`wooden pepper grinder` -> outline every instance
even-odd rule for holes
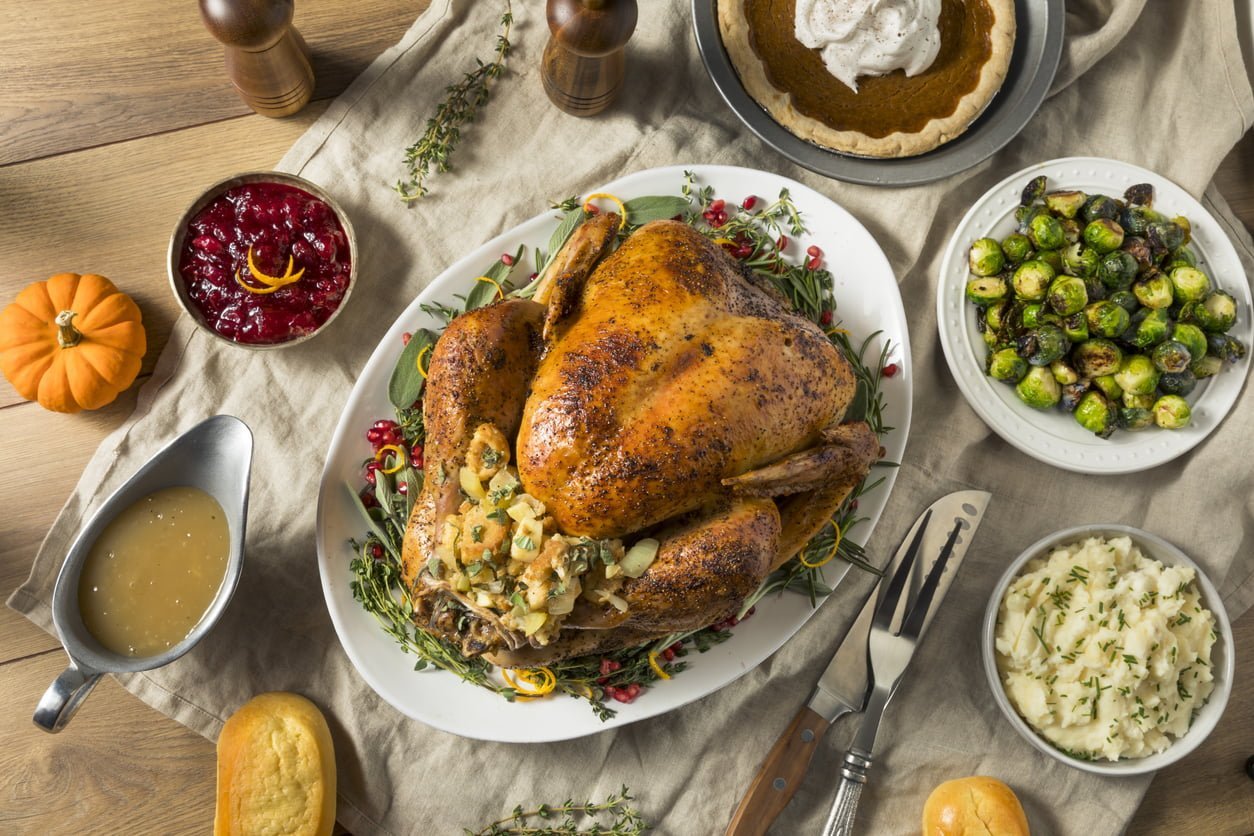
[[[543,53],[541,75],[545,91],[553,103],[562,110],[575,116],[589,116],[603,111],[617,95],[625,74],[625,46],[636,28],[638,14],[636,0],[547,0],[547,19],[552,35]]]
[[[292,0],[199,0],[202,19],[213,36],[224,44],[227,73],[243,101],[259,114],[271,117],[287,116],[300,110],[311,98],[314,87],[314,76],[307,46],[296,29],[291,26],[294,12]]]

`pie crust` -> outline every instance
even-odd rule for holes
[[[799,138],[842,153],[866,157],[893,158],[914,156],[932,150],[962,134],[980,114],[1000,89],[1008,71],[1015,40],[1014,0],[981,0],[993,15],[993,21],[988,34],[990,56],[979,69],[979,78],[975,88],[960,98],[949,115],[928,120],[920,130],[897,130],[879,138],[857,130],[840,129],[799,111],[793,104],[792,97],[769,80],[763,60],[754,49],[751,40],[751,25],[745,10],[746,0],[718,0],[718,16],[724,46],[747,92],[780,124]],[[816,82],[845,86],[838,79],[825,72]],[[915,78],[924,78],[929,71],[925,71]],[[785,25],[793,26],[790,18]]]

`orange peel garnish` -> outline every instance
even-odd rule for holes
[[[627,216],[627,211],[622,200],[615,196],[609,193],[594,193],[585,198],[582,205],[586,212],[594,200],[602,199],[607,200],[615,204],[619,211],[620,215],[618,229],[620,232],[626,222]]]
[[[280,289],[286,285],[272,285],[261,288],[256,287],[245,282],[242,276],[236,272],[235,277],[236,282],[243,288],[250,293],[258,295],[263,295],[273,293]]]
[[[476,281],[491,283],[496,289],[496,298],[499,300],[504,298],[505,294],[503,288],[500,283],[490,277],[484,275],[476,278]]]
[[[259,269],[255,264],[252,245],[250,245],[247,252],[247,264],[250,275],[259,282],[268,286],[275,287],[293,283],[299,280],[304,275],[305,267],[293,274],[294,262],[294,257],[289,254],[289,260],[284,275],[280,276],[270,276]]]
[[[423,357],[431,351],[431,345],[429,344],[421,349],[415,360],[417,370],[424,380],[428,378],[428,372],[426,368],[424,368],[422,361]]]
[[[843,328],[838,327],[834,327],[828,329],[824,332],[826,336],[830,337],[835,334],[842,334],[847,336],[851,333],[849,331]]]
[[[713,243],[723,246],[728,245],[737,245],[737,242],[731,239],[724,237],[721,237],[713,239]]]
[[[528,700],[545,696],[554,691],[557,682],[556,677],[550,668],[542,666],[537,668],[519,668],[515,669],[501,668],[502,678],[518,693],[517,699]]]
[[[403,449],[397,445],[384,445],[375,453],[375,460],[382,463],[386,455],[390,453],[394,456],[395,462],[393,466],[380,468],[381,472],[388,474],[393,474],[402,470],[405,465],[405,454]]]
[[[833,543],[829,551],[819,560],[815,562],[808,562],[804,553],[799,558],[802,565],[808,568],[818,568],[830,562],[836,555],[843,536],[840,525],[833,520],[832,523],[835,534]]]
[[[648,663],[653,670],[661,679],[668,680],[672,676],[657,662],[659,654],[657,651],[651,651],[648,655]]]

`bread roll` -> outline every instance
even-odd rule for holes
[[[1014,792],[1004,783],[994,778],[983,776],[973,776],[945,782],[936,787],[925,802],[923,813],[923,836],[1029,836],[1028,823],[1023,809]]]
[[[257,695],[238,709],[227,721],[217,742],[217,801],[214,829],[215,836],[329,836],[333,831],[336,806],[336,773],[332,740],[324,716],[312,702],[297,694],[274,692]]]

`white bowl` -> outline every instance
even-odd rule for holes
[[[1065,764],[1088,772],[1110,776],[1138,775],[1159,770],[1183,758],[1199,746],[1217,725],[1230,695],[1234,673],[1233,636],[1229,619],[1218,593],[1199,565],[1175,546],[1160,537],[1140,529],[1118,524],[1090,524],[1069,528],[1044,537],[1030,546],[1011,563],[996,586],[985,612],[982,628],[981,645],[984,669],[995,700],[1005,716],[1024,739],[1041,752]],[[1093,536],[1107,538],[1127,536],[1147,556],[1169,566],[1186,566],[1194,569],[1203,605],[1213,613],[1218,637],[1212,650],[1213,689],[1207,702],[1196,714],[1187,732],[1162,752],[1142,758],[1131,758],[1114,761],[1087,761],[1069,756],[1040,736],[1019,714],[1011,703],[1001,682],[996,662],[995,631],[1000,604],[1011,582],[1019,576],[1028,561],[1045,555],[1055,547],[1076,543]]]

